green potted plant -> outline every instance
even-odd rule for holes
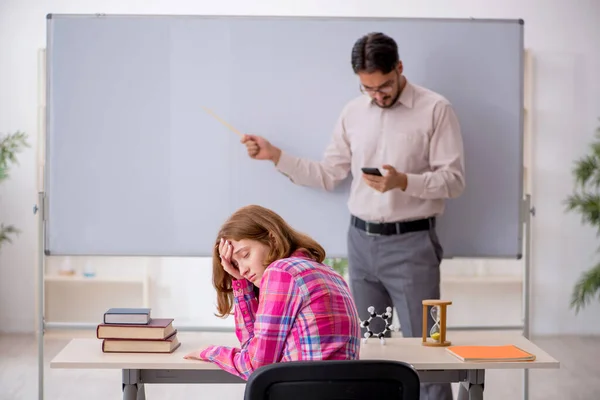
[[[567,210],[581,214],[583,224],[588,224],[596,228],[596,234],[600,236],[600,126],[596,131],[595,139],[590,145],[590,152],[576,161],[572,172],[575,179],[575,191],[567,198],[566,203]],[[586,306],[596,297],[600,298],[600,262],[583,273],[580,277],[572,291],[571,306],[577,313]]]
[[[326,264],[330,266],[343,277],[346,277],[346,273],[348,268],[348,262],[347,258],[327,258],[324,260],[324,264]]]
[[[30,147],[27,141],[27,135],[23,132],[18,131],[14,133],[6,135],[0,135],[0,183],[9,177],[9,168],[10,164],[19,164],[16,155],[26,147]],[[17,228],[12,225],[6,225],[0,221],[0,249],[5,242],[12,243],[12,237],[20,232]]]

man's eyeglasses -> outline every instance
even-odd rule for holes
[[[360,90],[363,94],[367,94],[371,96],[375,95],[376,93],[380,93],[384,95],[388,95],[392,93],[395,85],[399,78],[399,74],[397,70],[396,72],[395,77],[397,78],[392,81],[389,81],[377,88],[367,88],[360,84],[359,86]]]
[[[382,87],[376,88],[366,88],[362,85],[363,84],[359,85],[360,90],[363,94],[374,95],[377,93],[380,93],[386,95],[391,94],[393,91],[393,83],[389,83],[391,84]]]

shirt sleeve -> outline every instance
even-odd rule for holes
[[[286,339],[302,306],[303,301],[293,277],[288,272],[272,267],[266,269],[261,282],[260,297],[253,330],[249,335],[249,340],[240,348],[225,346],[211,346],[200,352],[200,358],[215,363],[223,370],[247,380],[253,371],[262,366],[280,361],[283,354]]]
[[[256,311],[257,311],[258,303],[254,291],[254,286],[246,279],[234,280],[232,284],[234,296],[234,307],[235,327],[236,335],[242,346],[249,340],[253,333]]]
[[[463,143],[459,121],[450,103],[441,101],[434,110],[434,127],[430,142],[429,159],[432,170],[421,174],[407,174],[407,185],[405,192],[410,195],[424,199],[456,198],[461,195],[465,188],[464,155]]]
[[[310,160],[294,156],[284,151],[281,152],[280,158],[276,166],[277,170],[284,174],[295,184],[323,189],[331,191],[342,181],[348,176],[351,166],[351,150],[344,123],[344,113],[343,111],[336,123],[331,140],[325,151],[321,161]]]

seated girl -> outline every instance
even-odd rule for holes
[[[278,362],[302,360],[350,360],[359,358],[360,338],[360,322],[357,310],[347,285],[343,278],[329,266],[322,264],[326,253],[319,244],[309,237],[292,229],[281,217],[272,211],[259,206],[247,206],[234,213],[220,230],[213,252],[213,284],[217,291],[219,317],[228,316],[234,306],[236,333],[241,347],[212,346],[189,353],[185,358],[209,361],[218,365],[223,370],[247,380],[253,371],[262,366]]]

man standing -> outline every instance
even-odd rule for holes
[[[403,337],[420,337],[422,326],[422,300],[440,298],[440,267],[443,251],[436,234],[435,218],[443,212],[445,199],[458,197],[465,188],[463,146],[459,123],[450,102],[439,94],[409,82],[403,74],[403,64],[399,59],[397,43],[383,33],[371,33],[358,39],[351,50],[351,65],[360,80],[363,95],[352,100],[344,107],[334,130],[332,139],[320,161],[299,158],[282,151],[261,136],[245,135],[243,139],[250,157],[261,160],[271,160],[279,171],[288,176],[295,184],[331,190],[351,173],[356,179],[352,181],[348,206],[352,216],[348,233],[348,253],[350,285],[362,319],[368,318],[367,308],[372,305],[379,314],[392,304],[398,312]],[[452,400],[451,384],[422,384],[421,398],[425,400]],[[362,167],[381,168],[381,176],[362,173]],[[373,320],[372,331],[381,331],[383,327]]]

